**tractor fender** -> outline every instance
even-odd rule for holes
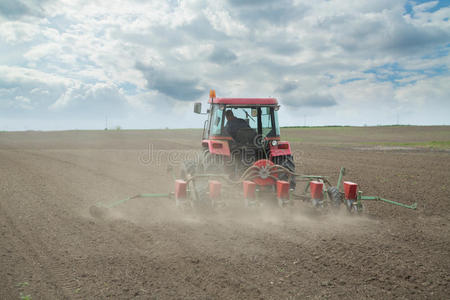
[[[207,147],[210,153],[213,154],[225,156],[230,156],[230,150],[229,146],[228,141],[222,140],[204,140],[203,139],[202,144],[205,148]]]
[[[291,148],[289,142],[285,141],[279,141],[276,146],[271,145],[273,144],[269,144],[270,146],[270,158],[275,157],[289,155],[291,155]]]

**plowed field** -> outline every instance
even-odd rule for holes
[[[173,190],[173,179],[166,171],[168,165],[177,166],[183,159],[200,149],[200,130],[31,132],[0,133],[0,299],[15,299],[29,295],[34,299],[156,299],[179,298],[211,299],[305,299],[309,298],[376,299],[404,298],[409,299],[448,299],[450,293],[450,153],[444,141],[450,141],[450,127],[382,127],[378,128],[338,128],[284,129],[282,134],[296,151],[295,162],[298,173],[327,175],[335,182],[341,165],[347,168],[346,179],[357,182],[366,195],[376,195],[409,204],[418,202],[416,211],[378,202],[366,203],[363,216],[350,216],[343,212],[324,214],[312,213],[308,207],[291,211],[230,209],[211,214],[182,213],[175,208],[173,201],[166,199],[135,199],[114,209],[108,219],[93,218],[89,213],[89,207],[98,202],[109,203],[140,193],[167,193]]]

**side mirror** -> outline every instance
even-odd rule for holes
[[[202,106],[201,102],[197,102],[195,103],[194,104],[194,113],[201,114],[201,106]]]

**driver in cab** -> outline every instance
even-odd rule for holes
[[[236,140],[238,130],[242,128],[251,128],[248,124],[246,120],[239,118],[235,117],[232,111],[233,110],[228,110],[225,112],[225,116],[227,120],[227,123],[225,127],[226,132],[235,140]]]

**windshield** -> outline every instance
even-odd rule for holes
[[[250,128],[257,130],[258,126],[257,119],[257,113],[256,109],[248,108],[227,108],[227,110],[232,110],[234,117],[244,120]],[[228,122],[227,119],[226,121],[225,119],[225,126]],[[253,111],[253,116],[252,113],[252,109]]]
[[[219,105],[213,105],[211,116],[211,120],[210,135],[221,135],[230,136],[230,134],[226,128],[229,128],[227,120],[224,115],[226,111],[231,110],[235,118],[240,122],[241,126],[253,129],[255,133],[261,134],[264,137],[274,137],[279,136],[279,129],[277,126],[277,111],[275,111],[273,107],[233,107],[227,106],[220,109]]]

